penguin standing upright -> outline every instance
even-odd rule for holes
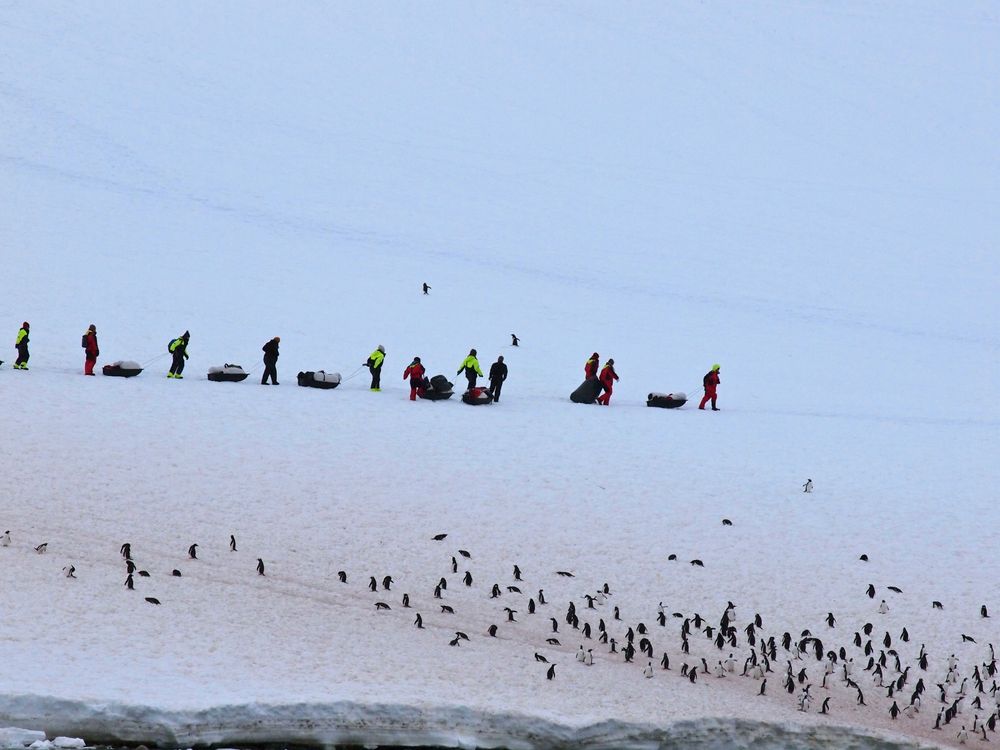
[[[265,576],[265,567],[262,558],[257,558],[257,565],[256,569],[259,576]]]
[[[192,544],[188,549],[188,553],[189,559],[197,559],[197,552],[198,544]]]
[[[0,547],[9,547],[11,544],[10,530],[6,530],[0,539]]]
[[[229,547],[230,551],[234,552],[238,551],[235,536],[231,534],[229,542]]]
[[[645,668],[644,666],[643,673],[644,677],[648,679],[653,677],[653,671],[654,671],[650,660]]]
[[[811,493],[813,488],[813,483],[811,479],[807,479],[803,486],[803,491],[806,493]]]

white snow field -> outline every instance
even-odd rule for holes
[[[998,708],[988,665],[1000,638],[998,327],[1000,320],[1000,7],[991,2],[282,2],[2,2],[0,11],[0,304],[3,495],[0,558],[0,725],[101,741],[184,746],[262,743],[548,747],[911,747],[1000,741],[988,721]],[[410,403],[401,371],[418,354],[432,373],[452,376],[471,346],[486,368],[502,353],[511,370],[500,404],[473,409],[458,400]],[[608,409],[568,402],[592,351],[614,358],[621,378]],[[84,378],[79,336],[96,323],[103,363],[130,358],[147,366],[137,379]],[[807,630],[852,660],[864,707],[837,667],[823,689],[824,662],[781,644]],[[737,644],[720,650],[691,623],[690,654],[681,652],[681,626],[698,612],[713,629],[732,600]],[[760,614],[756,637],[778,640],[767,685],[740,672],[753,650],[744,629]],[[166,342],[188,329],[192,335],[185,381],[167,380]],[[260,345],[281,335],[280,387],[260,387]],[[369,393],[366,372],[347,379],[379,343],[388,349],[381,393]],[[323,369],[346,376],[333,392],[295,387],[295,372]],[[31,322],[30,372],[11,371],[13,337],[24,319]],[[703,373],[720,362],[719,412],[697,410]],[[655,656],[623,660],[626,630],[645,623]],[[208,383],[207,369],[230,362],[255,370],[243,384]],[[647,392],[686,391],[693,400],[677,411],[645,408]],[[854,637],[866,622],[883,677],[875,676]],[[144,576],[125,589],[124,542]],[[926,687],[914,716],[889,714],[908,706],[920,678]],[[589,611],[585,597],[608,583],[612,595]],[[711,671],[732,652],[736,670],[719,679]],[[814,700],[799,711],[801,668]],[[593,667],[574,660],[581,643],[594,651]],[[619,649],[597,642],[600,618]],[[789,660],[796,675],[792,695],[782,689]],[[42,736],[8,731],[17,747]],[[582,630],[565,622],[573,600]]]

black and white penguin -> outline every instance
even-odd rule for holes
[[[131,574],[135,572],[136,568],[134,561],[130,559],[126,559],[126,566],[127,574]]]
[[[391,575],[387,575],[382,579],[382,584],[383,590],[391,590],[391,584],[393,583],[393,579]]]
[[[126,560],[131,560],[131,547],[130,543],[126,542],[121,545],[120,552],[122,557]]]
[[[830,701],[830,697],[826,697],[823,701],[821,705],[820,711],[819,713],[824,715],[829,714]]]
[[[229,547],[230,551],[234,552],[238,551],[235,536],[231,534],[229,542]]]
[[[188,553],[189,559],[197,559],[197,550],[198,544],[192,544],[188,549]]]
[[[873,584],[869,584],[866,590],[866,592],[869,598],[874,599],[876,592],[876,590]]]
[[[803,491],[806,493],[811,493],[813,488],[813,483],[810,477],[803,485]]]
[[[660,666],[665,670],[669,670],[670,668],[669,656],[665,651],[660,661]]]
[[[347,576],[346,571],[341,570],[337,573],[340,583],[347,584]]]
[[[492,623],[487,630],[489,636],[495,638],[498,630],[498,626]]]
[[[402,604],[403,608],[410,608],[410,599],[408,593],[404,593],[402,597]]]
[[[154,597],[145,597],[145,601],[149,603],[157,606],[161,604],[160,600]]]
[[[129,590],[134,590],[134,582],[133,577],[130,573],[125,580],[124,586]]]
[[[534,658],[536,662],[543,663],[548,663],[548,661],[546,657],[536,652],[534,654]]]
[[[554,679],[555,675],[555,668],[556,664],[551,664],[548,669],[546,675],[546,679],[550,681]]]
[[[987,607],[984,603],[981,607],[980,611],[981,617],[985,618],[989,618]]]
[[[541,605],[545,605],[546,601],[544,596],[543,589],[539,589],[538,594],[538,604]]]
[[[513,615],[518,612],[508,607],[503,607],[507,614],[507,622],[517,622]]]
[[[370,580],[368,586],[369,590],[372,592],[376,592],[378,587],[376,578],[374,576],[370,576]]]
[[[448,535],[447,533],[441,533],[433,536],[432,539],[434,541],[441,541],[445,539]]]
[[[494,583],[491,590],[490,599],[501,597],[502,593],[500,588],[498,584]]]
[[[441,599],[442,597],[441,591],[442,591],[440,584],[439,584],[435,587],[433,597],[436,599]]]
[[[423,623],[422,616],[418,613],[416,613],[415,621],[414,622],[414,626],[419,629],[423,629]]]
[[[768,679],[764,678],[761,683],[761,687],[760,687],[758,695],[760,696],[764,696],[766,691],[767,680]]]
[[[391,610],[390,604],[378,600],[375,604],[376,611],[387,610]]]
[[[44,554],[47,550],[48,543],[44,542],[34,547],[34,550],[39,554]]]
[[[513,567],[513,577],[515,581],[521,581],[522,579],[521,571],[518,565],[516,563]]]
[[[171,573],[172,577],[180,577],[182,576],[181,571],[177,569],[173,569]]]
[[[827,623],[830,628],[834,628],[836,620],[832,612],[828,612],[826,620]]]
[[[456,574],[458,569],[458,564],[456,558],[452,555],[451,562],[451,570],[452,574]]]
[[[447,605],[440,605],[441,611],[441,613],[454,614],[454,610],[451,606]]]
[[[556,633],[557,631],[558,633],[558,622],[556,618],[552,617],[550,617],[550,619],[552,627],[552,632]]]
[[[471,558],[471,554],[466,550],[462,549],[459,549],[458,552],[461,556],[468,559]]]
[[[75,578],[75,567],[72,565],[68,565],[70,566],[63,567],[62,570],[66,578]]]
[[[256,569],[259,576],[265,576],[265,567],[262,558],[257,558],[257,564]]]
[[[643,668],[643,674],[645,678],[649,679],[653,677],[653,668],[650,660],[645,668]]]
[[[533,598],[529,598],[528,605],[528,613],[534,615],[536,606]]]
[[[2,536],[0,536],[0,547],[9,547],[11,544],[10,530],[6,530]]]

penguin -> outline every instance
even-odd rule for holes
[[[835,618],[832,612],[828,612],[826,620],[827,623],[830,628],[835,628]]]
[[[440,584],[439,584],[435,586],[434,593],[433,595],[435,599],[441,599],[442,597],[441,592],[442,590]]]
[[[456,631],[455,633],[456,637],[462,640],[469,641],[469,636],[465,633],[461,631]]]
[[[962,641],[963,643],[967,642],[976,643],[976,640],[972,637],[963,633],[964,634],[961,634]]]
[[[487,630],[488,635],[495,638],[498,630],[498,626],[492,623]]]
[[[513,577],[515,581],[522,581],[522,576],[521,571],[518,565],[516,563],[513,567]]]
[[[557,575],[561,577],[565,577],[570,578],[575,576],[572,572],[566,571],[556,571]]]
[[[653,677],[653,668],[650,660],[647,665],[643,670],[643,674],[645,678],[649,679]]]
[[[588,649],[585,657],[584,662],[585,666],[593,666],[593,656],[592,649]]]
[[[507,622],[517,622],[513,615],[518,612],[508,607],[503,607],[507,614]]]
[[[369,590],[372,592],[377,592],[377,581],[374,576],[370,576],[370,580],[368,586]]]
[[[869,558],[867,554],[861,554],[859,558],[860,561],[868,562]]]
[[[689,670],[688,675],[689,682],[693,685],[696,681],[697,677],[697,669],[698,668],[694,667]]]
[[[667,561],[676,561],[677,559],[677,555],[675,554],[669,554],[667,559],[669,560]]]
[[[5,547],[9,547],[11,544],[10,530],[6,530],[0,539],[0,546]]]
[[[72,565],[68,565],[70,566],[63,567],[62,570],[66,578],[75,578],[75,567]]]
[[[197,550],[198,544],[192,544],[188,549],[188,555],[189,559],[197,559]]]
[[[471,555],[468,551],[463,549],[459,549],[458,552],[462,557],[467,559],[471,558]]]
[[[346,571],[341,570],[337,573],[340,583],[345,584],[347,583],[347,576]]]
[[[889,710],[889,713],[892,720],[896,720],[900,712],[900,710],[895,700],[893,702]]]
[[[585,651],[581,643],[575,657],[577,661],[582,663],[585,658]]]
[[[538,604],[541,605],[545,605],[546,603],[545,597],[542,589],[539,589],[538,594]]]
[[[889,612],[889,608],[885,600],[883,599],[880,604],[878,610],[879,614],[885,614]]]
[[[869,598],[874,599],[876,590],[873,584],[869,584],[867,588],[866,592]]]
[[[449,642],[449,646],[456,647],[460,645],[460,640],[457,636]]]
[[[145,597],[145,601],[151,604],[156,605],[160,605],[161,603],[157,598],[153,597]]]
[[[722,521],[722,525],[725,526],[732,526],[733,524],[731,520],[727,518],[723,518]]]
[[[44,542],[34,547],[34,550],[39,554],[44,554],[47,550],[48,543]]]
[[[182,576],[181,571],[177,569],[173,569],[171,573],[172,577],[180,577]]]
[[[419,629],[423,629],[423,623],[422,616],[418,613],[416,613],[415,621],[414,622],[414,626]]]
[[[150,575],[147,571],[143,570],[138,570],[137,573],[140,577],[146,577],[146,578],[150,577]]]
[[[448,535],[447,533],[441,533],[433,536],[432,539],[434,541],[441,541],[445,539]]]
[[[982,618],[989,618],[987,607],[984,603],[980,609],[980,613]]]
[[[232,553],[238,551],[235,536],[231,534],[229,541],[229,548]]]
[[[702,560],[698,559],[693,559],[689,562],[691,566],[704,567],[704,564]]]
[[[551,664],[548,669],[546,673],[546,679],[550,681],[554,679],[555,675],[555,668],[556,664]]]
[[[720,660],[716,666],[713,671],[717,679],[718,678],[725,678],[725,668]]]
[[[126,542],[121,545],[120,550],[121,555],[126,561],[131,560],[131,547],[130,543]],[[9,532],[6,533],[9,535]]]
[[[900,636],[900,640],[904,642],[909,642],[909,635],[906,627],[904,626],[901,632]]]
[[[441,607],[441,613],[443,613],[454,614],[454,610],[451,606],[447,605],[440,605]]]
[[[536,652],[535,651],[534,656],[535,661],[541,663],[549,663],[546,657]]]
[[[803,485],[803,489],[804,493],[811,493],[813,488],[813,483],[810,477]]]
[[[820,712],[818,713],[825,715],[829,714],[830,697],[826,697],[823,701],[821,705]]]
[[[965,744],[968,738],[968,732],[963,724],[961,729],[956,736],[960,744]]]
[[[498,584],[494,583],[491,592],[490,597],[491,599],[495,598],[499,598],[502,594],[501,590]]]
[[[378,600],[375,604],[376,611],[385,610],[391,610],[390,605],[386,603]]]
[[[767,680],[765,677],[761,683],[761,684],[758,695],[760,696],[764,696],[766,690]]]
[[[127,558],[126,562],[126,566],[127,574],[133,574],[136,570],[136,566],[133,560]]]
[[[558,632],[558,622],[556,618],[552,617],[550,617],[551,624],[553,633]]]
[[[452,574],[456,574],[458,569],[458,566],[456,558],[452,555],[451,562],[451,570]]]
[[[613,612],[613,619],[617,621],[621,620],[618,606],[615,606]]]
[[[259,576],[265,576],[265,567],[262,558],[257,558],[257,564],[256,569]]]
[[[902,591],[899,587],[893,586],[887,586],[888,590],[901,595]]]
[[[408,593],[404,593],[402,599],[402,604],[403,608],[410,608],[410,599]]]
[[[584,623],[583,630],[582,632],[584,637],[591,640],[592,634],[591,627],[589,623]]]
[[[383,590],[391,590],[391,585],[393,582],[391,575],[387,575],[382,579],[382,584]]]
[[[126,578],[124,585],[128,590],[134,590],[134,582],[133,577],[130,573]]]
[[[529,598],[528,605],[528,614],[534,614],[536,607],[535,602],[533,598]]]
[[[943,607],[942,603],[939,601],[935,600],[933,601],[932,602],[932,608],[941,610]]]
[[[583,595],[587,602],[587,608],[591,609],[595,609],[594,603],[596,598],[593,596],[587,594]]]

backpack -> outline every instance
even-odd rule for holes
[[[81,344],[82,348],[86,349],[88,344],[87,340],[89,334],[84,334],[82,337]]]
[[[168,341],[167,352],[172,354],[173,350],[173,345],[175,340],[176,342],[176,339],[172,339]]]

